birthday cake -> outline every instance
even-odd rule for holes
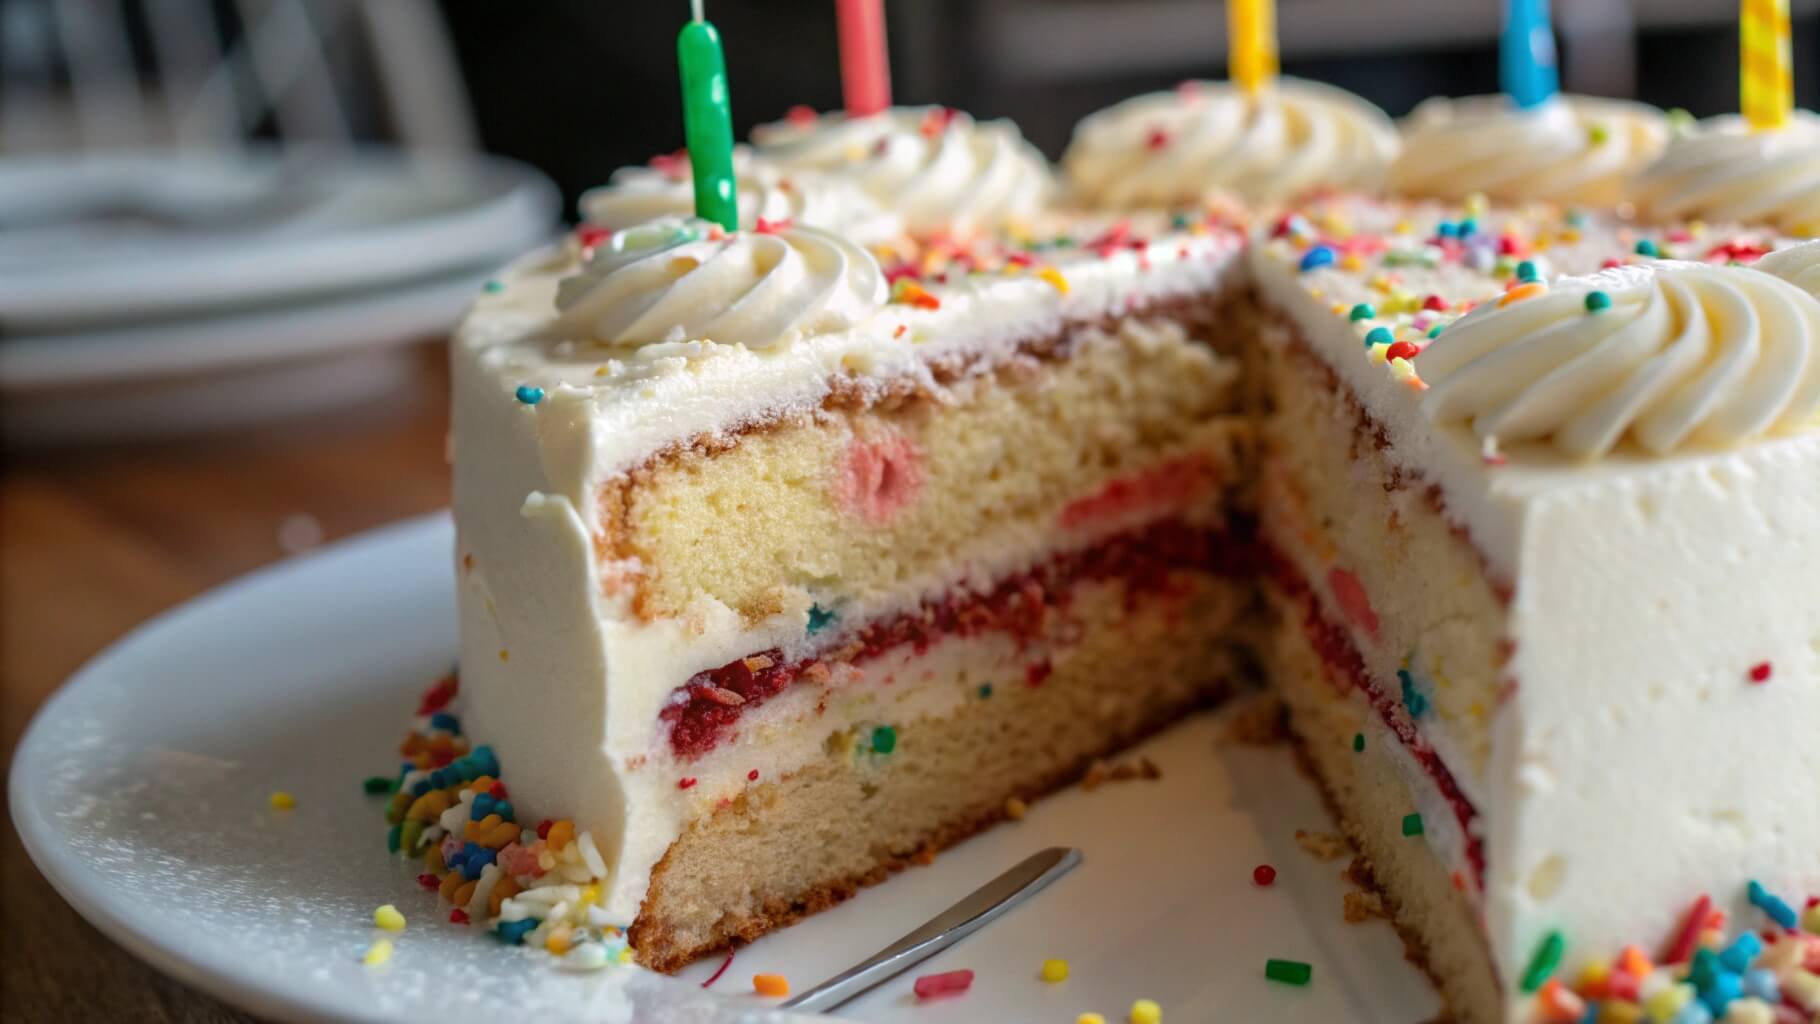
[[[575,237],[502,272],[473,307],[451,344],[461,676],[428,697],[392,801],[393,837],[465,918],[587,964],[627,958],[666,971],[820,909],[1022,808],[1103,756],[1260,677],[1283,699],[1299,749],[1458,1020],[1799,1020],[1820,1008],[1820,882],[1819,755],[1820,663],[1820,244],[1790,245],[1812,222],[1804,127],[1737,160],[1775,199],[1742,207],[1711,166],[1748,145],[1720,123],[1675,140],[1652,110],[1560,97],[1521,112],[1474,100],[1425,107],[1397,133],[1375,107],[1325,86],[1287,80],[1255,94],[1208,82],[1129,101],[1084,120],[1057,175],[1010,125],[932,108],[786,117],[729,159],[736,198],[719,224],[698,217],[685,157],[627,170],[587,197]],[[1604,209],[1634,195],[1645,225]]]

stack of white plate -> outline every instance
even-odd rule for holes
[[[513,162],[470,154],[428,155],[383,148],[314,151],[264,150],[214,154],[162,152],[0,159],[0,426],[9,442],[91,441],[194,433],[369,401],[403,386],[412,364],[400,343],[445,333],[495,267],[553,235],[561,205],[554,187],[537,171]]]

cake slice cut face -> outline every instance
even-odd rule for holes
[[[1221,222],[1067,220],[1042,226],[1041,241],[904,242],[874,253],[807,227],[724,234],[695,222],[665,220],[517,266],[476,308],[454,342],[454,447],[463,679],[469,729],[494,747],[527,814],[567,814],[592,833],[610,871],[601,906],[627,925],[640,961],[664,970],[832,903],[1073,777],[1091,761],[1224,691],[1242,669],[1231,639],[1251,600],[1246,526],[1226,508],[1250,440],[1235,334],[1218,329],[1233,298],[1243,228]]]
[[[1571,983],[1633,943],[1660,955],[1703,893],[1740,928],[1771,927],[1765,894],[1798,902],[1820,884],[1820,709],[1820,367],[1820,300],[1811,294],[1815,247],[1775,255],[1757,269],[1689,263],[1624,266],[1544,285],[1540,268],[1587,274],[1639,250],[1723,264],[1769,251],[1761,234],[1715,230],[1645,235],[1551,213],[1482,211],[1466,232],[1440,208],[1335,200],[1316,204],[1252,250],[1252,271],[1276,323],[1262,332],[1272,413],[1262,446],[1259,525],[1272,564],[1266,588],[1282,619],[1268,666],[1313,768],[1461,1021],[1528,1020],[1543,982]]]

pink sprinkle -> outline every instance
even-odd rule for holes
[[[1375,638],[1379,630],[1379,621],[1364,587],[1355,574],[1340,568],[1333,568],[1328,575],[1329,587],[1347,618]]]
[[[1752,666],[1748,673],[1751,682],[1759,684],[1766,682],[1770,679],[1772,672],[1771,662],[1765,661]]]
[[[881,526],[890,522],[920,494],[924,481],[923,456],[915,444],[906,438],[893,436],[874,442],[857,441],[850,445],[843,458],[836,480],[836,497],[843,511],[871,525]]]
[[[702,983],[702,988],[706,989],[713,985],[725,972],[732,963],[734,959],[735,951],[730,948],[723,962],[707,980]]]
[[[971,987],[975,972],[967,969],[927,975],[916,978],[914,984],[914,992],[919,999],[924,999],[965,992]]]

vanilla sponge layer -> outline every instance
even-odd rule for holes
[[[831,405],[738,435],[729,448],[684,448],[607,485],[600,501],[604,556],[615,565],[629,565],[641,616],[674,617],[705,597],[736,610],[750,622],[780,612],[803,590],[824,603],[870,600],[952,574],[955,565],[973,563],[986,579],[1051,547],[1064,547],[1165,512],[1217,508],[1219,493],[1237,475],[1235,452],[1248,427],[1239,416],[1239,363],[1218,354],[1195,323],[1210,316],[1216,300],[1207,299],[1178,317],[1068,327],[1044,354],[1020,357],[986,372],[962,374],[937,394],[915,393]]]
[[[1229,637],[1250,599],[1250,586],[1205,574],[1174,573],[1167,588],[1134,594],[1115,584],[1092,584],[1070,604],[1072,641],[1047,655],[1052,670],[1035,685],[1018,675],[982,689],[972,662],[994,660],[991,649],[970,660],[957,645],[991,647],[990,637],[947,641],[924,659],[943,668],[930,677],[914,661],[902,672],[918,687],[959,697],[939,712],[916,717],[893,717],[891,749],[881,753],[872,724],[844,724],[835,730],[812,718],[799,728],[818,731],[820,754],[776,780],[761,781],[701,812],[669,847],[652,871],[649,888],[630,933],[640,961],[666,971],[735,941],[744,941],[842,900],[867,884],[1005,817],[1008,799],[1032,799],[1075,777],[1093,759],[1115,750],[1229,689],[1239,671]]]

